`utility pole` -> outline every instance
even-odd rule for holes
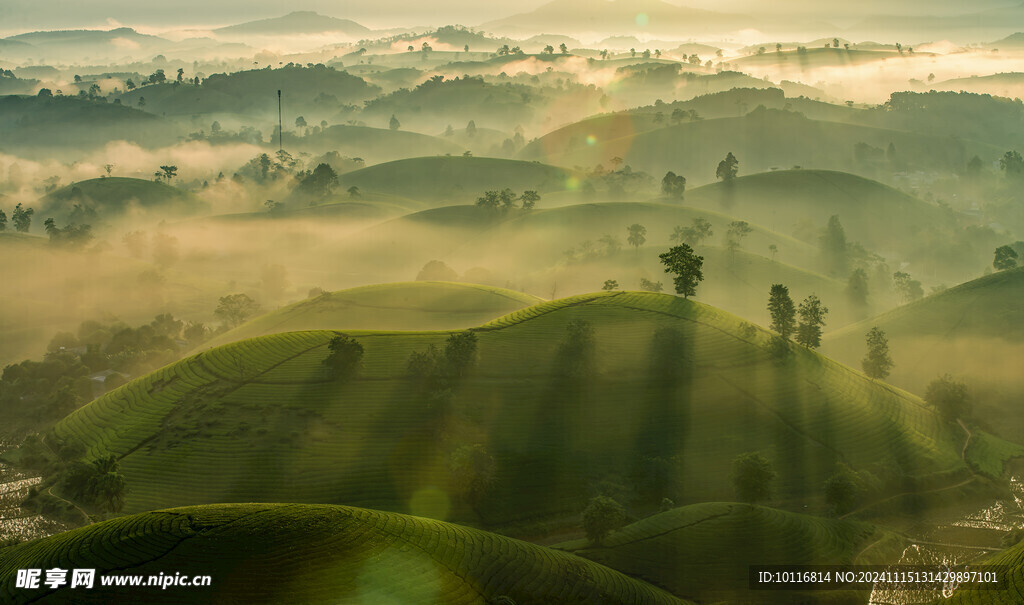
[[[279,89],[277,92],[278,99],[279,113],[279,150],[283,150],[283,132],[282,109],[282,103],[281,99],[282,95],[282,91]]]

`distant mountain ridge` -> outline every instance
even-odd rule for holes
[[[349,19],[343,19],[322,15],[312,11],[296,11],[281,17],[257,20],[220,28],[213,30],[216,34],[239,35],[267,35],[310,34],[336,32],[356,36],[369,34],[372,30]]]
[[[636,33],[666,35],[693,35],[736,30],[755,26],[755,21],[750,17],[678,6],[657,0],[554,0],[534,10],[485,23],[479,27],[491,31],[503,33],[519,30],[545,31],[551,29],[551,24],[558,23],[563,34],[579,32],[603,32],[623,35]]]

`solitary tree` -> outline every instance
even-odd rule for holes
[[[495,469],[495,461],[482,444],[460,445],[449,457],[449,471],[456,488],[469,503],[474,506],[480,503],[494,479]]]
[[[810,294],[798,307],[799,321],[796,334],[796,342],[812,349],[820,347],[821,343],[822,328],[825,324],[824,317],[828,312],[828,308],[824,307],[816,295]]]
[[[863,484],[860,478],[850,467],[843,463],[839,463],[836,472],[827,479],[824,485],[824,489],[826,502],[834,515],[842,515],[849,512],[855,508],[864,490]]]
[[[825,232],[820,241],[822,252],[827,269],[832,275],[841,275],[847,272],[847,242],[844,230],[837,215],[832,215],[829,219]]]
[[[478,198],[476,202],[476,206],[491,209],[496,209],[500,206],[501,202],[498,191],[485,191],[484,195]]]
[[[751,452],[739,455],[734,459],[732,467],[732,479],[738,501],[750,504],[769,500],[771,496],[771,485],[776,475],[771,463],[760,454]]]
[[[1000,167],[1008,177],[1019,177],[1024,175],[1024,159],[1018,151],[1007,151],[999,161]]]
[[[167,182],[170,182],[171,179],[177,176],[177,171],[178,167],[174,165],[163,165],[159,167],[162,172],[160,176]]]
[[[796,310],[787,287],[781,284],[774,284],[771,286],[768,307],[771,319],[770,328],[776,332],[784,339],[788,339],[794,331],[796,322],[795,320]]]
[[[640,289],[645,291],[654,292],[661,292],[663,289],[663,285],[661,281],[656,282],[642,277],[640,279]]]
[[[936,409],[945,421],[951,422],[970,413],[971,404],[965,383],[953,380],[951,375],[947,374],[934,380],[927,386],[924,399],[931,406]]]
[[[219,306],[214,310],[214,315],[219,317],[230,327],[236,327],[254,314],[259,311],[260,307],[253,299],[246,294],[240,293],[226,296],[219,299]]]
[[[359,369],[364,352],[363,346],[353,338],[341,335],[335,335],[330,341],[328,345],[329,354],[322,362],[335,379],[346,379],[354,375]]]
[[[543,50],[543,53],[551,55],[553,55],[554,51],[554,47],[551,45],[546,45]]]
[[[640,246],[646,242],[646,237],[647,230],[643,225],[637,224],[632,224],[627,228],[628,234],[627,242],[631,245],[633,245],[637,252]]]
[[[110,512],[118,512],[123,508],[125,491],[127,491],[125,479],[119,472],[119,465],[116,455],[111,455],[93,461],[94,474],[88,481],[88,492]]]
[[[726,235],[727,243],[727,247],[733,252],[740,247],[740,243],[743,238],[750,234],[753,230],[746,221],[731,221]]]
[[[393,113],[389,121],[389,128],[392,130],[398,130],[401,126],[399,121]]]
[[[583,526],[588,539],[595,544],[599,544],[612,531],[625,525],[627,519],[625,509],[612,498],[605,496],[598,496],[591,499],[583,512]]]
[[[5,213],[0,209],[0,232],[6,231],[6,226],[8,219]]]
[[[536,202],[540,200],[541,196],[534,190],[526,190],[520,197],[522,204],[522,208],[525,210],[532,210],[535,206]]]
[[[1009,244],[996,248],[994,255],[993,267],[997,270],[1001,271],[1015,268],[1017,265],[1018,254]]]
[[[602,286],[602,290],[607,291],[612,291],[618,289],[619,286],[617,280],[606,280]]]
[[[846,292],[847,298],[852,305],[864,308],[867,304],[868,290],[868,276],[864,269],[859,268],[852,271],[847,281]]]
[[[887,338],[884,332],[876,326],[871,328],[866,336],[868,350],[866,356],[862,361],[862,367],[865,373],[872,379],[884,379],[890,374],[890,370],[894,365],[893,361],[889,355]]]
[[[451,334],[446,341],[444,353],[449,372],[452,376],[461,377],[476,363],[478,335],[470,330]]]
[[[566,44],[562,42],[559,46],[560,53],[564,55],[564,54],[568,54],[568,49]]]
[[[738,170],[738,161],[735,157],[732,152],[728,152],[726,157],[719,164],[716,170],[716,178],[726,182],[730,181],[737,176]]]
[[[668,171],[662,181],[662,193],[671,197],[682,199],[684,195],[686,183],[686,178],[671,171]]]
[[[34,208],[23,208],[21,203],[18,203],[13,211],[11,220],[16,232],[25,233],[29,232],[34,212]]]
[[[693,248],[684,243],[673,247],[667,252],[658,256],[665,267],[665,273],[675,274],[674,283],[677,294],[681,294],[686,298],[695,294],[698,283],[703,280],[702,268],[703,264],[703,257],[694,254]]]

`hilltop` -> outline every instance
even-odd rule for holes
[[[898,462],[899,474],[886,480],[919,490],[962,482],[969,473],[960,455],[965,435],[944,423],[918,399],[799,347],[783,365],[767,353],[768,334],[712,307],[662,294],[618,292],[584,295],[528,307],[476,328],[479,362],[444,396],[409,377],[409,356],[432,345],[444,347],[450,332],[345,332],[365,347],[360,372],[348,382],[334,381],[322,366],[333,331],[293,332],[250,339],[209,350],[146,375],[89,403],[58,423],[48,441],[81,443],[90,458],[116,454],[129,486],[125,509],[131,512],[173,505],[236,501],[336,502],[399,511],[415,510],[415,493],[430,492],[433,504],[425,516],[472,520],[486,528],[577,514],[597,484],[622,484],[631,501],[664,495],[689,502],[728,499],[732,491],[728,477],[734,456],[758,450],[775,460],[781,502],[819,503],[821,486],[840,459],[858,470]],[[448,462],[460,447],[482,444],[494,461],[493,483],[473,501],[468,500]],[[667,459],[669,483],[661,488],[651,486],[644,457]],[[593,328],[593,346],[569,339],[568,322],[583,319]],[[998,448],[978,455],[1000,457]],[[665,376],[658,368],[679,368]]]
[[[760,601],[763,594],[746,590],[749,565],[819,565],[882,564],[897,558],[905,544],[894,534],[865,523],[824,518],[738,503],[710,502],[672,509],[641,520],[614,532],[597,545],[581,540],[555,545],[554,548],[567,551],[661,587],[677,595],[703,603]],[[853,602],[856,598],[866,599],[867,595],[845,592],[824,595],[773,591],[771,602]]]
[[[317,297],[289,305],[251,320],[203,344],[204,348],[263,335],[293,331],[323,329],[346,330],[453,330],[469,328],[519,309],[542,302],[540,298],[505,289],[465,283],[418,281],[365,286],[333,292],[326,292]]]
[[[437,199],[473,201],[487,190],[499,190],[508,187],[519,193],[530,188],[541,193],[566,189],[570,186],[571,171],[539,163],[494,158],[451,156],[436,156],[404,159],[376,165],[344,174],[340,177],[341,189],[355,185],[366,191],[396,195],[414,199]]]
[[[158,213],[162,217],[194,214],[206,209],[207,204],[191,193],[158,181],[119,177],[105,177],[76,182],[51,192],[41,199],[42,213],[54,217],[59,225],[64,221],[73,221],[88,223],[109,221],[134,213]]]
[[[643,170],[659,178],[669,170],[685,176],[692,185],[713,182],[718,162],[731,151],[738,158],[741,175],[797,166],[807,168],[851,171],[870,176],[879,169],[872,164],[853,159],[854,148],[859,142],[884,152],[892,143],[900,160],[910,167],[939,170],[960,170],[973,154],[994,160],[1005,151],[998,147],[968,140],[952,141],[948,137],[844,123],[811,119],[798,112],[748,107],[749,113],[742,117],[699,120],[607,140],[558,142],[558,134],[551,143],[544,137],[530,143],[520,152],[519,157],[559,165],[592,167],[599,164],[607,165],[610,159],[617,156],[634,170]]]
[[[443,603],[455,605],[513,602],[565,603],[596,602],[615,604],[685,605],[679,600],[660,590],[579,557],[489,533],[427,519],[341,506],[281,504],[223,504],[155,511],[120,518],[0,550],[0,594],[7,603],[47,602],[110,603],[143,597],[146,603],[180,603],[185,593],[190,603],[222,603],[226,602],[360,605],[368,603]],[[67,569],[96,568],[95,588],[30,591],[13,588],[17,569],[58,567]],[[107,574],[169,575],[180,572],[183,577],[211,576],[210,587],[102,587],[100,578]]]

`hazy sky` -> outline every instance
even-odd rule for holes
[[[229,24],[282,15],[295,10],[311,10],[337,17],[353,19],[373,28],[457,23],[470,26],[540,6],[550,0],[522,0],[516,3],[481,2],[477,0],[433,0],[428,2],[407,0],[301,0],[294,2],[283,0],[183,0],[159,2],[148,0],[0,0],[0,31],[10,32],[43,29],[63,29],[107,26],[111,20],[127,25],[153,29]],[[727,4],[717,0],[692,0],[670,3],[726,12],[763,13],[809,12],[819,19],[834,16],[836,21],[848,21],[852,12],[863,15],[870,13],[901,14],[955,14],[1014,4],[1013,0],[978,0],[969,4],[959,0],[866,0],[859,2],[827,0],[736,0]],[[651,0],[637,0],[638,6]]]

